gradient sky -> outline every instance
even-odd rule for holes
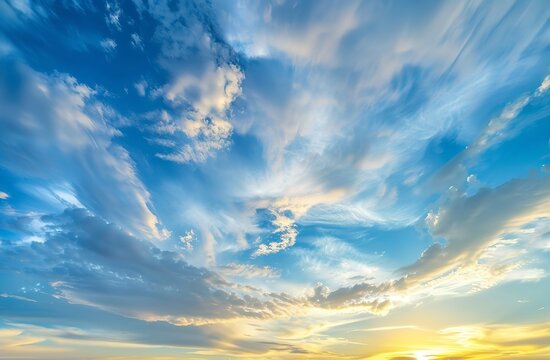
[[[0,359],[550,359],[550,5],[548,1],[284,1],[64,0],[52,1],[0,0]]]

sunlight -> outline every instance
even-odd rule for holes
[[[419,351],[414,354],[416,360],[429,360],[430,358],[426,353],[425,351]]]

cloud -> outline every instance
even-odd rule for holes
[[[323,193],[321,192],[317,193],[313,192],[308,194],[294,196],[286,189],[276,189],[281,192],[279,197],[274,196],[270,198],[265,194],[266,199],[252,201],[250,206],[259,209],[266,209],[270,215],[269,221],[273,229],[269,237],[271,238],[275,237],[278,241],[272,241],[267,244],[261,243],[251,256],[254,257],[277,253],[295,245],[298,232],[295,223],[303,218],[311,207],[323,204],[329,205],[338,201],[346,195],[345,189],[337,189]]]
[[[255,358],[267,355],[287,353],[305,358],[310,354],[300,346],[277,341],[252,342],[234,334],[239,333],[237,328],[224,326],[180,327],[158,326],[159,322],[146,324],[155,328],[153,332],[146,332],[142,323],[131,322],[124,318],[118,318],[129,330],[123,330],[115,326],[102,326],[101,328],[87,329],[74,326],[64,326],[48,327],[41,324],[31,324],[18,321],[7,324],[0,332],[0,343],[3,347],[5,355],[14,358],[25,356],[44,359],[83,359],[82,353],[96,353],[109,355],[113,352],[123,354],[125,359],[143,360],[151,357],[150,353],[167,359],[175,359],[182,356],[189,358],[200,358],[206,354],[210,356],[227,356]]]
[[[183,74],[167,88],[164,95],[169,102],[177,104],[185,102],[191,105],[192,109],[181,121],[179,129],[191,140],[180,151],[170,154],[158,154],[160,158],[183,163],[192,162],[203,163],[216,152],[229,146],[232,126],[228,119],[226,114],[232,101],[240,94],[240,83],[243,76],[236,66],[231,65],[223,67],[210,68],[199,78],[192,74]]]
[[[482,188],[477,194],[470,197],[465,194],[459,194],[452,193],[446,203],[441,206],[437,214],[430,216],[429,226],[433,237],[443,237],[446,241],[445,246],[437,243],[430,246],[416,263],[403,269],[406,273],[410,274],[408,281],[413,281],[417,278],[425,279],[434,279],[446,272],[474,265],[481,260],[482,253],[499,241],[499,236],[539,218],[544,218],[550,215],[547,210],[550,203],[550,184],[546,175],[544,176],[513,180],[493,189]],[[493,264],[493,271],[504,265],[505,259],[496,257],[497,264]]]
[[[140,96],[145,96],[146,94],[146,90],[148,86],[148,85],[147,81],[143,80],[140,81],[134,84],[134,86],[137,92]]]
[[[379,351],[375,356],[373,350],[371,353],[373,359],[418,359],[419,357],[439,359],[456,358],[469,358],[474,359],[499,356],[514,359],[544,358],[550,354],[548,324],[541,322],[535,323],[505,324],[507,323],[466,325],[444,328],[439,330],[425,329],[419,329],[415,332],[408,334],[411,340],[399,343],[402,350]]]
[[[4,200],[9,198],[9,194],[5,193],[7,192],[1,192],[0,190],[0,199]]]
[[[260,238],[262,250],[254,249],[256,255],[287,249],[299,240],[298,227],[302,224],[338,224],[400,226],[416,223],[428,203],[417,195],[410,179],[420,180],[422,174],[430,172],[429,166],[418,160],[433,143],[446,136],[457,137],[458,146],[468,142],[476,131],[479,108],[489,99],[508,98],[507,87],[518,83],[523,77],[517,76],[536,56],[520,56],[524,50],[538,44],[530,29],[518,25],[520,41],[510,45],[509,53],[486,61],[491,49],[496,51],[496,42],[483,40],[493,34],[505,39],[514,21],[505,15],[511,4],[447,4],[405,14],[394,7],[352,2],[341,7],[320,1],[311,4],[261,3],[243,7],[236,4],[182,4],[174,9],[165,1],[151,7],[138,1],[137,7],[159,21],[153,38],[160,46],[159,63],[170,76],[164,84],[151,89],[151,93],[164,101],[166,117],[151,126],[168,146],[158,151],[158,157],[184,164],[200,163],[205,175],[224,190],[216,191],[225,200],[215,200],[227,217],[247,222],[237,238],[256,238],[261,231],[249,225],[257,209],[285,213],[276,202],[312,197],[301,205],[305,210],[301,214],[288,212],[283,216],[294,219],[295,226]],[[249,167],[240,172],[220,171],[209,168],[207,163],[219,152],[231,146],[234,134],[257,139],[263,163],[257,168]],[[209,244],[224,242],[219,235],[226,229],[204,226],[212,236],[201,237]],[[518,5],[536,26],[544,23],[535,9]],[[472,15],[485,14],[478,27],[479,33],[472,34]],[[339,199],[323,199],[324,193],[344,193]],[[200,219],[203,224],[223,223],[220,219]],[[371,42],[365,36],[365,32],[384,41]],[[226,246],[209,247],[213,252],[224,251]],[[205,217],[220,218],[217,214],[202,213]],[[328,21],[324,14],[332,14],[336,21]],[[227,153],[231,161],[239,161],[233,154]],[[217,180],[222,172],[226,185]],[[274,44],[269,48],[259,45],[263,42]],[[330,34],[323,34],[321,29],[330,29]],[[373,17],[374,12],[388,15]],[[407,187],[399,186],[409,180]]]
[[[163,238],[163,231],[149,201],[150,194],[138,177],[130,155],[125,149],[113,142],[113,138],[119,134],[97,110],[94,90],[65,74],[42,75],[21,64],[4,62],[2,68],[5,75],[0,83],[0,120],[5,133],[0,142],[1,156],[0,161],[7,169],[21,176],[44,179],[54,188],[57,184],[68,183],[78,201],[95,213],[123,227],[131,233],[151,239]]]
[[[24,301],[32,302],[36,302],[37,301],[30,298],[13,294],[1,293],[0,296],[2,298],[11,298]]]
[[[509,99],[508,87],[531,82],[518,75],[539,58],[527,49],[543,45],[532,34],[532,27],[522,26],[506,15],[512,4],[445,4],[420,11],[412,10],[405,13],[393,6],[351,2],[337,7],[329,2],[318,1],[311,3],[257,3],[246,6],[219,4],[216,8],[220,24],[226,32],[228,44],[244,54],[242,96],[234,101],[233,108],[240,113],[231,120],[235,133],[254,136],[260,141],[265,167],[243,185],[248,191],[251,206],[260,199],[275,202],[279,199],[296,198],[342,190],[346,195],[327,204],[320,197],[308,203],[306,214],[294,216],[296,224],[339,224],[401,226],[415,223],[428,203],[420,197],[412,179],[418,182],[432,171],[429,161],[420,161],[433,144],[449,137],[459,146],[469,143],[479,129],[479,120],[486,112],[482,105],[501,99]],[[291,236],[282,241],[264,240],[257,254],[278,251],[295,243],[295,237]],[[535,8],[520,6],[523,14],[533,20],[534,27],[542,27],[545,21]],[[519,40],[503,54],[498,48],[509,35]],[[485,13],[473,33],[473,19]],[[510,27],[516,24],[521,34],[509,34]],[[276,210],[277,206],[256,207]],[[379,40],[372,42],[366,33]],[[325,29],[329,35],[318,35]],[[366,14],[359,19],[357,13]]]
[[[117,48],[117,44],[113,39],[107,38],[103,40],[101,40],[100,44],[102,48],[103,48],[105,52],[110,53],[114,51]]]
[[[249,264],[235,263],[230,263],[217,267],[220,273],[227,276],[247,278],[276,278],[280,277],[280,270],[275,269],[269,266],[260,267],[253,265]]]
[[[138,8],[148,13],[159,22],[153,38],[160,43],[161,49],[158,60],[161,65],[170,75],[169,82],[155,90],[154,95],[161,96],[176,115],[176,120],[170,122],[172,133],[178,144],[171,152],[156,154],[160,158],[181,163],[203,163],[220,151],[230,146],[233,127],[230,120],[230,106],[241,93],[241,83],[244,76],[230,50],[216,31],[216,25],[203,17],[211,11],[207,4],[182,3],[175,9],[167,2],[162,2],[153,7],[143,7],[138,4]]]
[[[10,313],[4,313],[5,306],[0,311],[6,320],[0,329],[0,340],[3,346],[10,341],[24,345],[19,340],[25,337],[33,337],[41,340],[26,346],[4,347],[4,355],[12,357],[34,355],[33,357],[47,358],[47,354],[52,354],[51,359],[65,358],[70,359],[81,358],[82,351],[89,353],[93,351],[110,351],[116,348],[123,352],[128,359],[133,354],[138,357],[151,350],[169,355],[177,351],[179,355],[198,356],[207,351],[225,353],[238,353],[259,354],[267,352],[271,346],[276,346],[273,342],[269,344],[251,341],[241,335],[241,331],[248,327],[244,324],[233,325],[228,324],[176,326],[165,322],[149,322],[116,315],[91,307],[79,305],[68,305],[64,300],[52,298],[30,303],[13,299],[0,299],[2,304],[10,307]],[[54,322],[56,327],[45,327],[38,317],[43,321]],[[56,345],[52,346],[44,346],[44,340]]]
[[[130,35],[131,39],[131,43],[133,47],[139,49],[143,51],[144,49],[144,45],[142,40],[140,36],[136,33],[133,33]]]
[[[39,272],[42,278],[51,285],[57,297],[73,304],[83,304],[118,314],[148,321],[165,321],[180,325],[216,323],[244,318],[267,319],[290,312],[298,301],[283,295],[260,294],[256,297],[246,294],[241,295],[231,290],[235,287],[213,272],[188,265],[177,253],[161,250],[148,242],[132,237],[113,224],[108,224],[82,209],[66,210],[63,214],[42,217],[47,226],[43,235],[46,241],[33,249],[27,246],[15,246],[7,253],[3,253],[5,269]],[[14,258],[26,258],[25,262],[18,265]]]
[[[120,21],[120,18],[122,14],[122,11],[120,7],[116,1],[112,2],[107,1],[106,4],[106,11],[105,20],[108,26],[115,29],[119,31],[122,29]]]
[[[546,76],[538,88],[529,94],[520,97],[514,101],[506,105],[499,115],[491,119],[475,140],[468,147],[449,162],[436,174],[431,181],[432,184],[442,183],[447,186],[463,179],[468,168],[474,165],[480,156],[489,149],[492,148],[518,134],[521,129],[534,121],[544,119],[549,112],[549,108],[541,108],[534,114],[522,116],[521,121],[518,121],[518,117],[526,107],[546,93],[550,76]]]
[[[339,56],[340,44],[346,34],[356,28],[359,23],[358,11],[359,3],[355,1],[337,5],[323,0],[314,4],[304,3],[281,3],[257,2],[245,7],[238,5],[228,11],[228,16],[232,21],[223,24],[230,43],[238,49],[242,49],[248,57],[267,57],[282,54],[301,64],[332,64]]]
[[[335,309],[359,308],[374,314],[386,314],[390,309],[392,305],[390,298],[385,298],[384,293],[390,288],[389,284],[383,284],[378,286],[367,283],[359,283],[349,287],[342,287],[333,291],[321,284],[316,286],[313,290],[314,294],[308,298],[313,305],[324,308]]]
[[[330,236],[309,235],[302,240],[306,245],[294,250],[293,255],[297,257],[296,263],[305,277],[311,282],[322,282],[324,286],[335,288],[352,286],[358,283],[373,281],[383,281],[394,276],[387,266],[382,255],[362,251],[357,247],[361,245],[355,242],[360,240],[354,236],[350,239],[350,232],[346,232],[343,236],[334,235]]]
[[[268,245],[264,244],[260,244],[257,249],[251,256],[254,257],[276,253],[294,245],[296,241],[296,237],[298,233],[295,227],[294,219],[290,217],[280,210],[272,210],[271,213],[274,217],[272,223],[275,228],[273,234],[281,240],[270,242]]]
[[[535,94],[535,96],[539,96],[546,92],[550,87],[550,75],[549,75],[547,76],[546,76],[541,84],[537,90],[537,91]]]
[[[453,191],[437,213],[428,215],[427,221],[433,238],[444,238],[445,244],[437,242],[428,247],[416,262],[401,269],[402,277],[381,282],[369,281],[332,290],[321,284],[315,287],[309,299],[315,306],[330,308],[363,308],[372,313],[385,313],[393,307],[421,300],[427,296],[469,293],[492,287],[501,282],[523,280],[538,280],[547,275],[543,269],[537,268],[533,259],[544,235],[545,227],[538,224],[547,224],[546,219],[550,218],[550,183],[547,175],[512,180],[494,189],[483,188],[471,196]],[[530,236],[521,235],[523,227]]]
[[[193,230],[188,230],[182,237],[181,235],[180,240],[185,250],[190,251],[194,250],[193,249],[193,242],[195,239],[195,234]]]
[[[35,6],[28,1],[25,0],[21,1],[5,1],[0,4],[0,12],[1,16],[4,20],[12,25],[20,26],[24,24],[27,20],[35,19],[39,19],[46,16],[47,12],[42,6],[38,5]]]

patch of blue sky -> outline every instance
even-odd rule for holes
[[[480,182],[486,186],[493,187],[497,186],[511,179],[525,177],[531,174],[543,172],[543,166],[549,163],[550,143],[550,113],[540,108],[549,106],[546,104],[539,104],[537,105],[528,107],[518,116],[517,121],[522,122],[524,118],[539,117],[542,112],[547,114],[536,121],[526,121],[531,122],[512,138],[490,149],[480,157],[478,164],[471,169],[472,174],[476,174]]]

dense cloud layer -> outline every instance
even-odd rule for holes
[[[263,294],[252,288],[241,287],[226,281],[214,272],[188,265],[180,255],[174,252],[161,250],[150,243],[128,235],[114,224],[109,224],[81,209],[72,209],[58,215],[43,216],[41,220],[45,223],[44,242],[14,247],[4,255],[4,270],[19,271],[41,274],[42,281],[49,283],[58,297],[72,303],[89,305],[115,313],[148,321],[161,320],[180,325],[215,322],[241,318],[269,318],[291,312],[297,301],[283,294]]]

